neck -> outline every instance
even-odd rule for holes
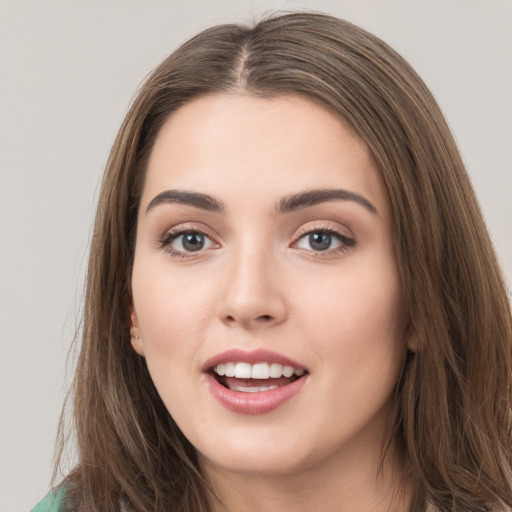
[[[211,494],[210,505],[212,512],[280,512],[284,510],[288,512],[302,512],[306,510],[349,512],[406,512],[409,508],[411,492],[410,487],[403,480],[403,473],[392,445],[383,459],[375,460],[375,451],[369,447],[367,453],[358,453],[355,461],[350,453],[334,454],[329,459],[317,464],[307,465],[292,473],[270,475],[238,473],[209,464],[202,464],[205,475],[215,491],[215,495]]]

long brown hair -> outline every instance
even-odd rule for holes
[[[321,14],[293,13],[265,18],[252,27],[225,25],[208,29],[185,43],[153,72],[142,87],[124,121],[111,152],[101,190],[90,254],[81,347],[72,394],[79,464],[66,479],[68,510],[118,510],[120,498],[140,512],[169,510],[187,512],[207,512],[206,484],[198,468],[195,450],[179,430],[157,394],[143,359],[131,349],[129,329],[130,281],[134,250],[135,224],[148,156],[162,123],[180,106],[204,94],[241,92],[263,97],[298,93],[326,107],[346,122],[369,147],[386,188],[392,212],[394,244],[406,309],[410,347],[398,385],[395,435],[406,469],[415,489],[411,510],[425,510],[427,504],[443,511],[487,511],[512,509],[511,433],[512,325],[506,288],[479,208],[452,135],[431,93],[407,62],[382,41],[352,24]]]

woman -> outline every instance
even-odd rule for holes
[[[508,510],[512,507],[510,433],[511,346],[512,332],[507,292],[474,195],[450,131],[430,92],[408,64],[383,42],[349,23],[319,14],[291,14],[264,19],[252,28],[230,25],[208,29],[186,43],[160,65],[143,86],[121,128],[109,160],[102,187],[90,256],[82,346],[74,384],[74,412],[79,461],[60,488],[63,510],[180,510],[184,511],[315,510],[475,511]]]

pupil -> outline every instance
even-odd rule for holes
[[[313,233],[309,235],[309,242],[311,247],[315,250],[319,251],[323,251],[329,248],[331,244],[331,235],[327,233],[323,233],[319,232],[320,233]]]
[[[183,245],[184,249],[191,252],[199,250],[203,248],[204,244],[204,238],[201,234],[195,233],[190,233],[183,236]]]

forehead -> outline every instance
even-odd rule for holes
[[[168,118],[159,132],[149,159],[143,194],[142,204],[149,202],[154,195],[171,188],[197,190],[214,195],[247,194],[260,197],[271,196],[312,188],[343,188],[367,195],[382,206],[386,201],[377,171],[366,145],[337,117],[325,108],[303,97],[290,95],[267,99],[241,94],[223,94],[202,97],[186,104]]]

